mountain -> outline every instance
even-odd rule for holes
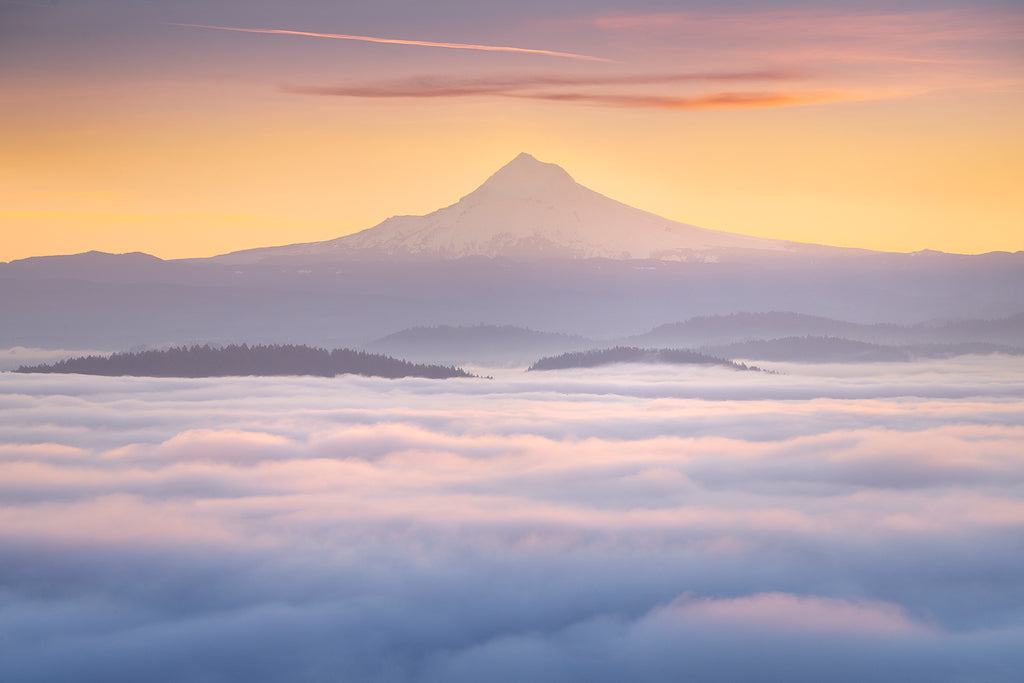
[[[89,280],[128,279],[148,278],[156,271],[168,264],[163,260],[151,255],[138,252],[115,254],[95,250],[78,254],[40,256],[14,260],[9,263],[0,263],[0,277],[7,274],[12,274],[25,279],[43,279],[55,277]]]
[[[911,344],[907,345],[885,345],[834,337],[801,336],[762,340],[753,340],[722,345],[700,347],[701,351],[717,356],[765,361],[818,362],[891,362],[933,358],[949,358],[957,356],[998,354],[1024,356],[1024,348],[978,342]]]
[[[783,337],[837,337],[866,342],[876,342],[881,335],[890,335],[890,340],[903,331],[900,326],[890,324],[872,325],[842,321],[823,316],[784,312],[768,312],[758,313],[742,312],[725,315],[696,316],[685,321],[660,325],[648,332],[625,340],[631,343],[647,345],[720,345],[757,339],[762,340]]]
[[[745,352],[732,348],[723,351],[726,345],[748,342],[763,342],[798,337],[810,339],[832,338],[833,344],[858,342],[866,344],[887,345],[987,343],[1005,347],[1024,348],[1024,313],[993,319],[970,318],[950,320],[935,320],[909,325],[886,323],[869,324],[843,321],[821,316],[785,312],[743,313],[697,316],[682,322],[659,325],[647,333],[622,339],[622,343],[651,346],[659,345],[715,347],[716,351],[741,355]],[[978,350],[968,352],[1008,351],[1004,349]],[[747,358],[769,358],[769,356],[751,356]],[[935,349],[935,353],[945,353],[943,349]]]
[[[759,252],[801,252],[815,246],[711,230],[672,221],[618,202],[578,184],[565,170],[555,164],[542,162],[523,152],[457,203],[423,216],[394,216],[367,230],[332,240],[240,251],[212,258],[216,262],[233,264],[369,257],[454,259],[472,257],[527,259],[554,258],[652,259],[674,261],[717,261],[721,250],[755,250]]]
[[[475,363],[489,365],[524,363],[543,355],[550,355],[593,346],[594,342],[582,336],[545,332],[508,325],[489,325],[459,326],[440,325],[408,328],[363,345],[366,350],[405,358],[412,361],[451,364]]]

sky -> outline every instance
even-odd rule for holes
[[[1012,358],[991,356],[918,363],[846,366],[777,364],[785,374],[743,373],[720,368],[637,366],[564,373],[495,372],[495,379],[431,380],[342,377],[167,379],[5,374],[0,402],[0,679],[16,681],[338,681],[680,681],[803,681],[1016,682],[1024,665],[1024,555],[1019,551],[1024,514],[1024,369]]]
[[[208,256],[238,249],[329,239],[370,227],[392,215],[427,213],[457,201],[521,151],[561,165],[582,184],[627,204],[702,227],[799,241],[897,251],[932,249],[963,253],[1024,250],[1024,11],[1017,2],[829,2],[554,0],[505,3],[462,0],[356,2],[240,0],[0,0],[0,260],[95,249],[114,252],[142,251],[166,258]]]

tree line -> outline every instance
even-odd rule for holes
[[[648,349],[636,347],[618,346],[612,348],[565,353],[555,356],[541,358],[528,368],[528,371],[596,367],[615,363],[632,362],[657,363],[718,365],[738,370],[748,370],[761,371],[760,368],[707,355],[687,349]]]
[[[456,366],[417,364],[388,356],[344,348],[329,350],[323,348],[288,344],[260,345],[236,344],[221,346],[206,345],[175,346],[164,350],[114,353],[108,356],[93,355],[71,358],[53,363],[19,367],[15,372],[28,373],[71,373],[114,376],[187,377],[309,375],[331,377],[341,374],[351,374],[389,378],[418,377],[437,379],[475,376]]]

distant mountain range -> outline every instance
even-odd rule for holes
[[[509,325],[491,325],[457,326],[442,325],[427,327],[416,327],[400,331],[365,344],[363,349],[397,356],[418,362],[473,363],[488,365],[525,364],[539,357],[592,346],[595,342],[582,336],[538,331]]]
[[[831,362],[901,362],[933,358],[948,358],[967,355],[987,355],[996,353],[1007,355],[1024,355],[1024,347],[1017,347],[979,342],[941,343],[898,345],[885,345],[834,337],[790,337],[770,339],[759,339],[714,346],[702,346],[700,350],[716,356],[764,361],[779,361],[816,363]]]
[[[624,342],[648,346],[664,345],[683,346],[715,346],[759,339],[763,340],[790,337],[838,338],[879,345],[948,344],[979,342],[1015,347],[1024,347],[1024,313],[996,319],[969,318],[949,320],[933,320],[910,325],[889,323],[859,323],[843,321],[821,316],[785,312],[745,313],[725,315],[698,316],[682,322],[659,325],[647,333],[626,338]]]
[[[420,362],[493,365],[526,364],[539,357],[586,352],[609,346],[638,349],[636,361],[657,362],[654,349],[690,349],[719,358],[804,362],[860,362],[903,361],[974,354],[1024,355],[1024,314],[996,320],[969,319],[953,321],[935,321],[918,325],[861,324],[799,314],[776,312],[697,317],[683,322],[658,326],[646,334],[624,338],[597,340],[577,335],[558,334],[511,326],[442,326],[409,328],[365,344],[363,348]]]

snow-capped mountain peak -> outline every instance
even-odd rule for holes
[[[493,174],[478,188],[461,200],[465,201],[473,199],[480,200],[495,196],[527,198],[567,191],[577,185],[571,176],[559,166],[553,163],[541,162],[531,155],[524,152]]]
[[[730,249],[789,251],[799,247],[793,243],[705,229],[680,223],[622,204],[578,184],[563,168],[522,153],[498,170],[479,187],[454,204],[423,216],[394,216],[367,230],[328,241],[250,250],[214,257],[219,261],[229,263],[249,263],[286,258],[391,258],[402,257],[448,259],[476,256],[525,259],[548,258],[604,258],[617,259],[716,260],[715,250]]]

